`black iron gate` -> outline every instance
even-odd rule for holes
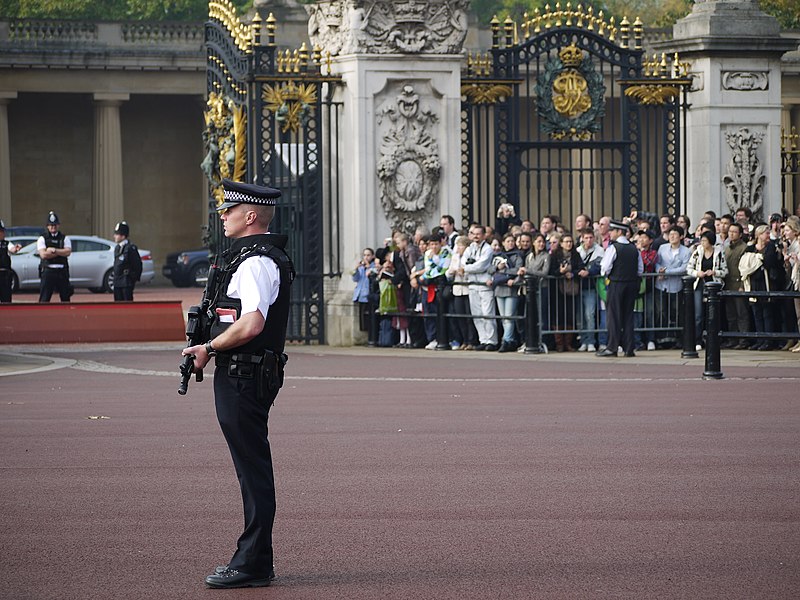
[[[465,223],[473,221],[494,225],[496,211],[501,203],[511,203],[521,217],[535,219],[548,214],[557,215],[570,229],[573,218],[583,212],[597,220],[602,214],[620,218],[635,210],[656,214],[682,212],[684,195],[680,177],[681,146],[680,127],[686,106],[685,92],[689,83],[678,57],[654,56],[648,61],[642,49],[643,29],[638,19],[632,26],[624,19],[618,27],[589,11],[569,9],[538,15],[522,23],[492,21],[493,46],[489,54],[469,56],[467,70],[462,80],[462,217]]]
[[[309,52],[305,45],[293,50],[278,47],[275,40],[276,22],[272,14],[263,20],[257,12],[249,24],[242,23],[229,2],[211,2],[206,28],[208,110],[204,135],[207,153],[202,167],[209,180],[209,246],[214,253],[227,247],[216,209],[222,198],[221,179],[226,178],[269,185],[280,189],[283,195],[270,231],[289,234],[288,250],[297,270],[297,278],[293,286],[287,340],[324,343],[324,278],[340,276],[338,230],[339,200],[337,183],[338,161],[336,143],[341,105],[332,101],[333,86],[339,78],[322,74],[329,70],[318,51]]]

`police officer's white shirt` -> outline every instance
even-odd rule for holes
[[[37,241],[37,252],[47,247],[44,236],[40,236]],[[63,248],[71,249],[71,241],[69,236],[65,236],[64,240],[64,244]],[[48,268],[63,268],[65,265],[57,264],[49,265],[48,264]]]
[[[233,274],[227,290],[228,297],[241,300],[241,315],[258,310],[266,320],[268,313],[269,307],[277,300],[280,284],[280,273],[277,265],[270,257],[257,255],[246,258]]]

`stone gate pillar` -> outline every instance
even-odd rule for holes
[[[0,92],[0,219],[4,220],[7,225],[14,225],[12,212],[11,191],[10,144],[9,135],[8,112],[8,104],[13,100],[17,98],[17,92]]]
[[[350,345],[366,338],[358,330],[357,316],[351,299],[353,287],[349,272],[365,246],[380,247],[394,229],[412,233],[419,224],[429,228],[438,224],[441,214],[461,215],[460,87],[461,51],[467,31],[467,0],[335,0],[310,6],[309,35],[313,46],[321,48],[323,59],[330,53],[332,72],[341,75],[343,84],[337,92],[345,106],[339,140],[342,211],[342,260],[345,270],[336,292],[328,302],[326,340],[333,345]]]
[[[689,62],[689,73],[693,80],[688,99],[689,103],[685,135],[687,156],[687,211],[693,223],[697,223],[705,210],[712,209],[718,214],[733,213],[739,206],[749,206],[760,220],[781,207],[780,141],[781,127],[781,55],[797,46],[796,41],[781,38],[778,22],[760,10],[756,0],[696,0],[692,13],[677,22],[673,28],[673,40],[667,43],[670,50],[679,52],[681,61]]]
[[[124,219],[122,144],[119,108],[123,101],[129,100],[129,94],[116,94],[96,93],[94,97],[95,103],[95,135],[92,198],[92,222],[93,234],[106,238],[110,237],[116,223]]]

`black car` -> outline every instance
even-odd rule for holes
[[[169,254],[162,269],[162,274],[171,281],[177,287],[204,287],[207,280],[210,262],[208,249],[199,249],[176,252]]]

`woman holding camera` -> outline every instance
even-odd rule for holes
[[[570,332],[555,333],[556,351],[561,352],[573,350],[574,333],[568,330],[575,330],[575,299],[580,293],[580,285],[579,272],[584,269],[583,261],[574,246],[574,239],[570,233],[563,233],[558,246],[554,251],[550,266],[550,275],[557,278],[555,289],[555,322],[558,329]]]

